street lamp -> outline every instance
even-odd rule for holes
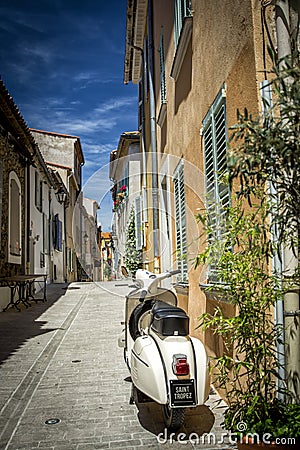
[[[66,193],[63,189],[64,188],[60,188],[55,194],[59,203],[62,204],[65,202],[67,194]]]

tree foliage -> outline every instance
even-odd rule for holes
[[[268,112],[262,117],[255,117],[245,109],[244,114],[238,113],[238,123],[232,127],[231,148],[228,159],[229,181],[231,187],[236,185],[233,180],[238,180],[239,184],[237,195],[248,199],[250,205],[252,196],[256,196],[258,192],[264,192],[268,189],[267,195],[260,196],[263,202],[267,201],[272,222],[277,227],[279,242],[287,244],[290,236],[298,237],[300,221],[300,87],[300,67],[288,59],[284,59],[284,70],[274,69],[275,77],[271,83],[274,96],[273,104],[264,104]],[[298,247],[298,241],[290,241],[290,245],[295,249]]]
[[[142,254],[141,250],[136,250],[136,235],[135,214],[134,207],[132,207],[129,217],[128,225],[126,234],[125,251],[125,264],[128,270],[133,273],[138,269],[142,267]]]
[[[233,206],[228,209],[221,241],[214,242],[208,237],[214,235],[207,216],[200,216],[206,238],[206,250],[197,256],[196,265],[205,263],[217,266],[219,278],[218,289],[220,298],[235,306],[236,313],[235,317],[226,317],[220,305],[212,314],[206,313],[199,318],[201,328],[209,329],[224,341],[225,353],[213,359],[215,371],[215,383],[225,390],[229,408],[225,420],[226,427],[235,432],[239,431],[239,423],[245,423],[249,433],[270,433],[274,438],[284,436],[299,437],[299,431],[294,424],[300,413],[300,405],[285,405],[276,398],[280,376],[280,365],[276,347],[282,338],[281,328],[274,323],[273,308],[294,285],[299,283],[299,269],[286,278],[285,273],[273,271],[270,263],[273,256],[281,253],[282,246],[289,246],[297,254],[299,246],[300,202],[300,68],[287,59],[282,70],[275,68],[272,86],[275,96],[273,104],[264,104],[268,111],[261,117],[255,117],[245,109],[244,114],[238,113],[238,123],[232,128],[231,145],[228,159],[227,178],[233,193]],[[249,202],[250,208],[245,204],[245,199]],[[276,228],[276,240],[273,233]]]

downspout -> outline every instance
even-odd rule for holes
[[[296,287],[284,295],[284,306],[286,345],[286,367],[287,387],[294,396],[294,398],[299,400],[299,384],[300,364],[299,347],[300,343],[299,320],[299,286],[294,286]],[[279,67],[284,67],[283,58],[291,55],[290,24],[290,8],[288,0],[276,0],[275,7],[276,30],[278,54]],[[283,250],[283,271],[288,276],[293,274],[299,263],[298,256],[293,253],[291,249],[285,246]]]
[[[278,329],[278,337],[276,345],[276,354],[279,367],[278,368],[278,372],[279,376],[276,380],[277,390],[277,398],[283,402],[285,398],[285,393],[284,395],[286,374],[285,369],[285,351],[284,314],[284,307],[283,298],[282,298],[276,302],[274,309],[274,321],[276,329]],[[267,80],[267,75],[266,66],[264,69],[265,79],[260,83],[260,87],[262,106],[262,113],[263,117],[272,114],[272,94],[270,81]],[[272,256],[272,272],[274,276],[280,276],[283,270],[282,261],[277,253]],[[270,197],[273,201],[274,206],[276,207],[277,191],[276,185],[274,183],[270,183],[269,188]],[[275,223],[273,224],[271,232],[271,238],[274,243],[278,243],[278,231]]]
[[[154,80],[153,45],[153,29],[152,6],[152,0],[148,0],[148,61],[149,83],[150,116],[151,147],[152,157],[152,180],[153,224],[153,231],[154,237],[153,241],[154,257],[154,269],[159,271],[159,259],[158,261],[159,253],[159,223],[158,200],[158,171],[157,154],[156,131],[156,117],[155,96],[153,78]]]

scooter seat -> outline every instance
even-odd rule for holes
[[[164,336],[171,336],[175,335],[184,336],[188,335],[189,331],[189,319],[185,312],[181,308],[170,305],[164,302],[156,302],[152,308],[151,315],[152,313],[151,328],[153,331]]]
[[[174,312],[178,310],[183,311],[182,309],[178,307],[167,303],[162,301],[156,301],[152,307],[152,309],[151,311],[153,316],[157,311],[163,310],[174,311]]]

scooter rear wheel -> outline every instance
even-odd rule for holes
[[[185,414],[185,408],[171,408],[168,403],[164,405],[162,405],[162,409],[163,417],[166,427],[171,431],[176,431],[180,429],[184,422]]]

